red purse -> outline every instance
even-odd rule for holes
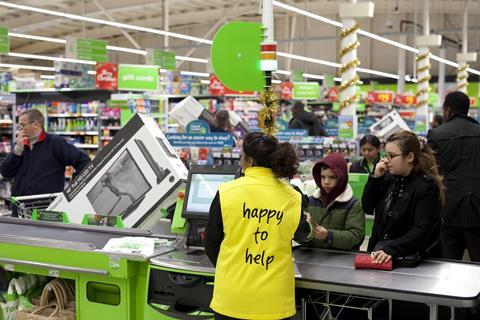
[[[374,269],[390,271],[393,269],[393,264],[391,259],[389,262],[385,262],[381,264],[379,264],[372,262],[372,260],[371,255],[367,254],[356,254],[355,256],[354,263],[354,267],[357,269]]]

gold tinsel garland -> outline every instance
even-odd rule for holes
[[[428,65],[427,65],[423,67],[418,68],[417,71],[417,75],[419,75],[419,73],[429,70],[431,66],[429,63]]]
[[[462,76],[457,76],[456,80],[457,78],[457,82],[458,81],[466,80],[468,77],[468,75],[464,75]]]
[[[356,49],[360,46],[360,42],[358,41],[354,41],[345,47],[340,50],[339,54],[340,58],[341,58],[351,51]]]
[[[356,67],[360,65],[360,61],[357,57],[356,59],[351,61],[348,63],[341,66],[340,70],[340,74],[341,74],[352,68]]]
[[[339,88],[339,92],[342,92],[349,87],[355,85],[360,80],[358,76],[359,75],[355,75],[355,77],[350,80],[342,82]]]
[[[343,109],[347,107],[353,103],[357,100],[357,95],[353,95],[346,100],[341,102],[339,106],[339,111],[340,113]]]
[[[421,55],[416,56],[416,61],[421,60],[428,58],[429,54],[429,52]]]
[[[342,39],[350,35],[355,32],[357,32],[359,28],[359,24],[357,22],[353,27],[349,28],[347,28],[341,31],[340,36]]]
[[[458,66],[458,70],[457,68],[458,72],[463,72],[467,70],[465,69],[469,68],[469,66],[467,63],[466,65],[459,67]]]
[[[426,76],[420,79],[418,79],[417,84],[417,85],[421,83],[429,81],[431,79],[431,75],[427,75],[429,76]]]
[[[417,102],[417,108],[421,107],[420,106],[428,104],[428,100],[420,100],[418,101]]]
[[[430,90],[429,88],[427,89],[422,89],[416,92],[416,95],[417,97],[422,95],[423,94],[428,94]]]
[[[265,134],[272,135],[276,134],[278,130],[276,126],[276,122],[275,120],[278,112],[279,104],[279,97],[269,88],[259,94],[258,102],[263,106],[258,113],[258,118],[259,126]]]

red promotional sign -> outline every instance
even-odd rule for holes
[[[225,93],[225,88],[223,84],[221,82],[216,75],[211,75],[210,77],[209,92],[211,95],[216,96],[223,96]]]
[[[287,100],[291,100],[293,97],[293,88],[294,86],[292,82],[284,81],[282,81],[280,87],[281,87],[281,91],[280,93],[281,99]]]
[[[96,68],[96,89],[112,90],[116,90],[118,87],[118,65],[111,63],[97,63]]]
[[[327,94],[327,98],[329,102],[334,102],[338,101],[339,92],[337,87],[330,87]]]
[[[393,103],[393,92],[383,91],[372,91],[374,92],[369,92],[367,98],[367,103],[370,104],[389,104]]]
[[[415,95],[397,94],[395,98],[395,105],[410,106],[415,106],[416,104],[416,97]]]

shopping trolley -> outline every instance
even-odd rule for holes
[[[10,203],[17,209],[18,217],[23,218],[31,219],[33,211],[37,211],[46,209],[60,193],[50,193],[48,194],[44,194],[25,196],[14,196],[10,197]]]

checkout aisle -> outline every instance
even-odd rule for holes
[[[75,280],[76,319],[179,319],[212,319],[212,314],[209,305],[213,290],[214,269],[202,249],[202,243],[209,204],[219,184],[234,178],[238,173],[230,167],[192,167],[187,180],[185,198],[178,198],[172,228],[176,235],[159,235],[146,230],[69,224],[9,218],[0,218],[0,264],[5,271],[26,273]],[[471,308],[480,304],[480,268],[474,264],[436,261],[425,261],[415,268],[397,268],[392,271],[366,270],[355,270],[353,262],[355,253],[303,248],[295,248],[294,255],[296,270],[296,281],[298,306],[297,316],[316,320],[321,313],[322,307],[330,298],[331,311],[340,303],[346,308],[354,302],[362,301],[362,306],[353,306],[366,317],[375,315],[381,306],[385,309],[391,299],[423,303],[427,305],[430,319],[436,319],[440,306]],[[162,238],[162,243],[149,254],[134,252],[128,253],[105,250],[105,246],[110,240],[125,237]],[[169,224],[169,220],[161,220],[162,224]],[[347,303],[340,297],[347,297]]]

